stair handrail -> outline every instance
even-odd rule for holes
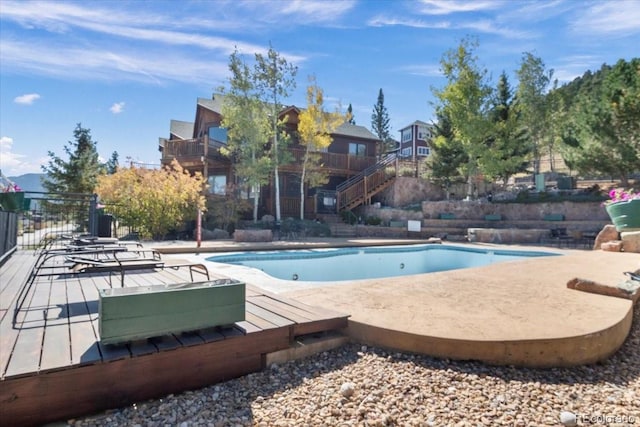
[[[361,172],[336,186],[336,191],[340,192],[345,189],[369,176],[381,169],[385,167],[389,164],[395,161],[397,157],[397,153],[392,153],[374,164],[365,169]]]

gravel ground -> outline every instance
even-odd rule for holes
[[[69,420],[70,425],[81,426],[353,426],[503,426],[590,425],[640,426],[640,305],[636,306],[632,332],[620,351],[603,364],[566,369],[528,369],[508,367],[495,367],[473,362],[459,362],[394,352],[352,344],[302,360],[268,368],[264,371],[202,389],[145,402],[81,419]]]

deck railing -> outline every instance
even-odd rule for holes
[[[337,186],[337,207],[338,211],[352,208],[368,201],[374,195],[381,191],[388,186],[397,175],[397,156],[394,154],[388,156],[341,184]]]
[[[0,265],[16,250],[17,246],[18,222],[18,213],[5,211],[0,211]]]
[[[188,157],[191,158],[205,156],[216,156],[221,145],[209,140],[209,145],[205,151],[205,141],[202,137],[188,140],[164,140],[163,144],[162,155],[162,160],[177,159]],[[327,169],[332,172],[349,174],[357,173],[368,167],[373,166],[376,162],[375,157],[356,156],[340,153],[320,152],[320,163]],[[289,165],[282,165],[282,170],[299,170],[305,154],[305,149],[293,148],[289,150],[294,160]]]
[[[166,140],[164,143],[162,154],[163,159],[172,158],[204,156],[205,152],[205,147],[204,142],[200,137],[195,139],[183,140]]]

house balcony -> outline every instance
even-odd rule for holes
[[[177,159],[184,168],[203,167],[205,160],[218,162],[223,161],[229,162],[220,153],[220,149],[225,145],[205,138],[197,138],[186,140],[163,140],[161,147],[162,154],[161,161],[163,165],[170,164],[173,159]],[[330,175],[347,177],[358,173],[376,163],[376,157],[358,156],[337,153],[321,152],[321,163]],[[301,170],[301,166],[305,153],[305,149],[293,148],[289,150],[293,157],[293,161],[286,165],[281,165],[280,170],[284,172],[293,172]]]

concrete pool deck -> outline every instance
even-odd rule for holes
[[[593,251],[563,250],[563,257],[546,257],[507,262],[476,268],[390,278],[362,280],[308,287],[289,285],[280,293],[307,304],[336,310],[350,315],[347,332],[354,341],[406,351],[446,358],[479,360],[494,364],[545,367],[569,366],[593,363],[607,358],[622,345],[631,327],[633,304],[631,300],[567,289],[567,282],[577,277],[610,286],[615,286],[626,279],[624,272],[640,268],[639,254]],[[410,243],[423,243],[415,241],[352,239],[329,239],[328,241],[284,242],[262,245],[257,249],[294,249],[298,248]],[[198,252],[250,250],[257,247],[227,243],[223,244],[206,243]],[[552,248],[496,245],[479,245],[485,247],[558,251]],[[259,276],[233,277],[259,287],[263,279]],[[211,270],[224,275],[224,270]]]

